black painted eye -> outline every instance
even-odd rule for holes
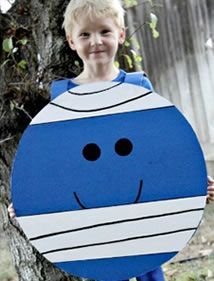
[[[95,161],[100,157],[101,153],[101,151],[98,145],[94,143],[89,143],[91,144],[88,144],[84,147],[82,152],[85,159],[89,161]]]
[[[126,156],[130,154],[132,152],[133,146],[130,140],[125,138],[118,140],[115,145],[115,149],[116,153],[120,155],[121,156]]]

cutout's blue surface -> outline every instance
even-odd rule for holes
[[[202,154],[195,135],[190,127],[175,107],[162,109],[100,117],[30,126],[25,132],[20,144],[16,159],[16,164],[13,174],[13,200],[16,208],[17,216],[23,216],[51,212],[67,211],[80,209],[72,192],[76,192],[84,205],[90,208],[134,203],[137,195],[140,181],[143,178],[144,185],[140,202],[154,201],[164,199],[170,199],[184,197],[206,195],[206,172]],[[133,152],[126,157],[122,157],[115,153],[114,147],[116,142],[123,137],[131,139],[133,146]],[[96,161],[92,162],[85,159],[82,154],[82,150],[87,143],[97,143],[101,150],[101,157]]]
[[[174,106],[164,108],[132,112],[44,124],[32,125],[28,127],[21,139],[14,166],[12,180],[12,196],[17,216],[20,217],[76,210],[113,206],[172,199],[202,196],[206,196],[207,181],[206,170],[202,152],[192,128]],[[58,267],[75,275],[104,280],[115,280],[124,279],[142,274],[153,269],[169,259],[177,253],[166,253],[161,254],[145,255],[91,260],[55,263]],[[125,148],[118,148],[118,144],[123,143],[125,138]]]
[[[134,256],[130,258],[121,258],[105,259],[101,259],[93,261],[87,260],[83,262],[79,261],[71,263],[56,263],[55,265],[65,271],[78,276],[81,271],[83,276],[94,276],[94,280],[99,280],[102,275],[103,280],[114,281],[122,280],[129,276],[140,276],[142,272],[147,272],[152,270],[158,267],[158,266],[166,261],[171,259],[176,253],[167,253],[165,254],[161,254],[141,256]],[[117,279],[112,279],[112,276],[117,276]],[[123,264],[123,268],[121,271],[121,264]],[[103,272],[103,267],[105,269]]]

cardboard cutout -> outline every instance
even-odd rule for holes
[[[204,159],[197,139],[191,127],[175,106],[165,99],[141,87],[125,83],[103,82],[79,86],[59,96],[51,102],[34,118],[21,139],[14,164],[12,178],[12,198],[19,222],[32,244],[49,260],[60,268],[74,275],[101,280],[119,280],[137,276],[152,270],[171,258],[186,245],[196,230],[200,222],[205,204],[207,188],[207,177]]]

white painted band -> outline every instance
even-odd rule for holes
[[[92,117],[107,115],[144,110],[160,108],[171,106],[173,106],[170,102],[157,94],[150,91],[142,87],[126,83],[106,82],[98,82],[100,83],[85,84],[72,89],[75,93],[68,91],[59,96],[40,111],[34,118],[31,123],[31,125],[61,121],[71,120]]]
[[[91,259],[115,257],[168,252],[176,252],[182,249],[193,234],[201,219],[206,198],[204,195],[200,197],[195,197],[160,201],[92,209],[65,212],[23,217],[18,218],[19,223],[34,246],[52,262],[56,262]]]

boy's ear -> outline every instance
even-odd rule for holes
[[[74,43],[70,34],[69,33],[66,37],[68,43],[71,49],[74,50],[76,49]]]
[[[119,37],[119,44],[123,44],[125,41],[126,37],[126,33],[125,28],[123,28],[120,30]]]

